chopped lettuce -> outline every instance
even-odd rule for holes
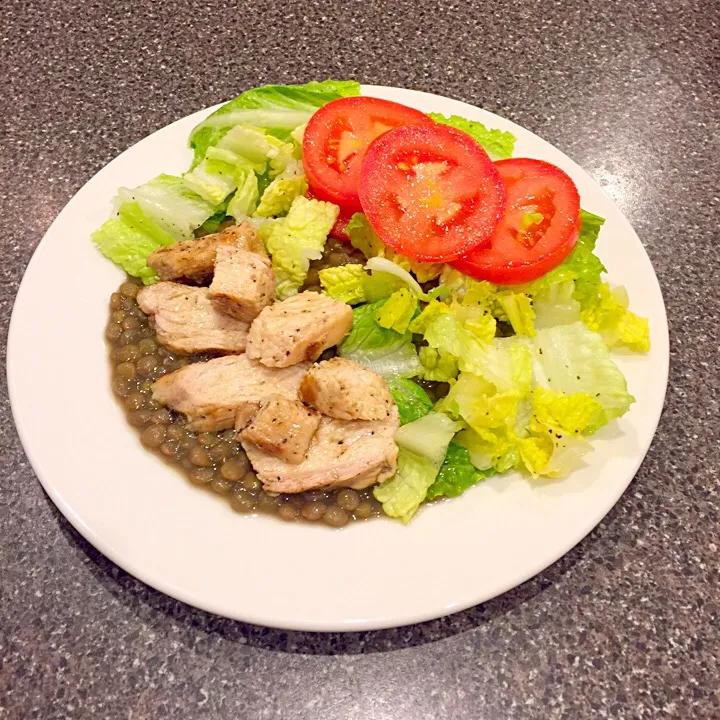
[[[613,419],[622,416],[635,400],[628,392],[626,380],[612,359],[609,351],[601,336],[589,330],[584,324],[578,322],[539,330],[533,340],[533,366],[536,384],[556,392],[571,396],[577,393],[585,393],[598,402],[601,408],[586,429],[586,433],[592,433]]]
[[[339,208],[333,204],[300,196],[293,201],[286,217],[278,220],[271,225],[266,242],[267,249],[272,259],[272,263],[277,279],[277,298],[284,299],[295,294],[306,279],[310,261],[321,258],[328,235],[338,216]]]
[[[583,310],[580,315],[581,319],[589,329],[600,333],[607,345],[612,348],[617,345],[623,345],[637,352],[648,352],[650,348],[649,326],[647,319],[638,316],[628,309],[628,300],[626,291],[622,287],[611,289],[607,283],[601,283],[599,287],[599,295],[596,303]]]
[[[517,335],[526,335],[532,337],[535,333],[534,322],[535,314],[533,310],[531,298],[524,293],[506,292],[497,293],[497,301],[502,308],[503,314],[511,324],[514,330]]]
[[[409,272],[397,264],[385,258],[377,256],[368,260],[365,266],[367,270],[371,270],[375,273],[385,273],[395,277],[408,287],[419,297],[425,297],[421,287]]]
[[[386,381],[398,410],[401,426],[412,422],[427,414],[432,410],[433,404],[429,396],[421,386],[409,379],[394,377]]]
[[[457,377],[459,370],[457,360],[454,356],[442,350],[438,350],[427,346],[419,347],[419,358],[423,368],[420,376],[425,380],[439,382],[449,382],[453,380]]]
[[[443,270],[441,281],[464,305],[476,304],[487,309],[495,318],[510,322],[516,334],[532,337],[536,329],[568,324],[581,320],[592,330],[600,333],[609,348],[622,345],[638,352],[647,352],[650,347],[649,327],[647,321],[628,310],[627,292],[622,287],[612,289],[600,277],[607,271],[594,251],[599,232],[604,222],[603,218],[582,210],[580,235],[575,246],[566,260],[548,273],[534,281],[521,286],[497,287],[489,283],[474,280],[449,267]]]
[[[113,262],[121,267],[130,275],[140,278],[146,284],[152,284],[157,278],[155,272],[147,265],[146,258],[155,250],[163,245],[173,243],[174,238],[169,243],[159,242],[157,237],[138,229],[121,218],[115,218],[107,221],[92,234],[92,238],[102,253]]]
[[[456,497],[472,486],[495,473],[495,469],[479,470],[473,466],[468,450],[452,441],[448,447],[445,459],[435,480],[428,490],[426,496],[426,500],[430,500],[440,496],[451,497]]]
[[[259,197],[259,185],[257,175],[251,170],[245,172],[242,176],[237,175],[237,188],[234,194],[230,200],[227,207],[227,214],[239,221],[251,215],[257,206]]]
[[[424,335],[430,325],[439,315],[450,312],[449,306],[438,300],[432,300],[423,309],[418,316],[415,317],[409,326],[411,332]]]
[[[446,456],[448,446],[453,437],[462,426],[442,413],[433,412],[402,426],[396,434],[395,440],[399,448],[397,471],[393,477],[375,488],[374,493],[376,499],[382,503],[384,512],[391,517],[398,518],[404,522],[408,522],[425,499],[428,489],[435,480]]]
[[[390,297],[397,290],[402,288],[403,284],[396,276],[382,272],[366,273],[361,265],[348,264],[343,266],[325,268],[319,272],[320,281],[325,293],[333,298],[352,305],[367,302],[373,302]]]
[[[573,280],[567,280],[557,283],[537,293],[533,298],[533,310],[535,314],[534,326],[538,329],[567,324],[579,321],[581,309],[580,305],[574,296],[575,284]]]
[[[409,331],[402,335],[392,330],[381,327],[376,320],[376,314],[385,302],[385,300],[358,306],[353,310],[353,325],[351,331],[338,347],[338,355],[353,360],[388,379],[395,377],[412,377],[417,375],[422,369],[415,346],[412,342],[412,335]]]
[[[366,216],[362,213],[355,213],[348,224],[346,230],[351,243],[355,248],[360,250],[368,260],[377,257],[384,258],[394,263],[407,272],[412,272],[420,283],[424,283],[439,277],[444,266],[442,263],[427,263],[404,257],[391,250],[384,245],[371,226]]]
[[[416,297],[408,290],[404,288],[393,293],[376,313],[376,322],[382,327],[391,329],[400,334],[405,334],[411,321],[418,309],[418,302]]]
[[[610,357],[609,351],[600,336],[577,323],[539,330],[532,340],[520,338],[496,338],[491,346],[484,346],[474,359],[471,368],[461,372],[449,393],[435,408],[464,421],[469,428],[459,433],[456,441],[468,450],[473,465],[480,470],[493,468],[500,473],[521,464],[534,476],[560,476],[576,468],[590,447],[585,437],[627,411],[634,398],[627,392],[626,381]]]
[[[290,140],[292,131],[305,123],[316,110],[332,100],[342,97],[359,95],[360,87],[357,82],[327,80],[320,82],[310,82],[304,85],[269,85],[248,90],[222,106],[193,129],[190,136],[190,145],[195,153],[194,166],[200,163],[209,147],[217,144],[232,127],[241,124],[261,128],[283,140]]]
[[[214,213],[216,208],[185,186],[180,178],[163,174],[134,189],[119,188],[114,204],[121,209],[124,203],[136,203],[142,215],[176,240],[181,240],[191,237],[195,229],[199,227]]]
[[[532,396],[532,408],[536,421],[547,427],[560,432],[577,434],[586,432],[588,428],[596,426],[600,420],[603,409],[602,405],[587,392],[579,392],[568,395],[538,386],[533,389]]]
[[[334,299],[352,305],[366,302],[366,296],[364,282],[368,276],[360,265],[351,264],[341,266],[324,268],[319,273],[320,282],[325,294]]]
[[[496,129],[489,129],[479,121],[474,121],[454,115],[448,117],[438,113],[429,113],[430,117],[438,123],[451,126],[468,134],[480,144],[493,159],[504,159],[512,156],[516,139],[512,133]]]
[[[277,176],[265,189],[255,212],[258,216],[269,217],[287,214],[295,198],[306,194],[307,188],[307,182],[305,176],[301,175]]]
[[[141,278],[148,285],[156,280],[155,273],[148,267],[146,259],[152,252],[160,247],[192,236],[193,231],[205,223],[214,213],[214,208],[195,193],[184,186],[180,178],[166,175],[161,175],[135,189],[120,188],[115,202],[118,212],[117,217],[110,219],[91,235],[93,240],[104,255],[120,266],[130,275]]]

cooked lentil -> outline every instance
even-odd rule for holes
[[[316,523],[321,520],[330,527],[341,527],[350,522],[381,515],[381,508],[372,495],[372,487],[358,492],[348,488],[279,495],[266,492],[253,471],[246,456],[232,429],[213,433],[198,433],[188,429],[182,416],[163,407],[152,399],[151,384],[163,375],[189,363],[209,359],[208,354],[181,355],[159,345],[149,319],[139,308],[136,297],[141,285],[129,277],[110,298],[109,320],[105,331],[111,364],[111,385],[126,412],[129,424],[136,429],[144,446],[178,469],[194,484],[226,497],[234,510],[244,514],[261,513],[273,515],[286,522],[303,521]],[[348,262],[362,262],[362,256],[349,245],[330,239],[323,258],[312,263],[309,278],[319,291],[319,270]],[[334,348],[323,352],[322,360],[335,356]]]

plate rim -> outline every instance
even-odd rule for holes
[[[13,379],[18,358],[14,348],[18,333],[19,301],[23,296],[23,288],[33,266],[42,256],[42,249],[54,228],[65,214],[72,211],[76,199],[98,174],[118,161],[126,153],[139,144],[194,115],[209,113],[224,103],[220,103],[179,118],[149,134],[121,152],[96,172],[75,192],[51,223],[36,247],[25,269],[15,297],[7,335],[6,375],[12,417],[25,454],[40,484],[58,509],[80,535],[98,551],[129,574],[154,589],[189,605],[217,615],[262,626],[303,631],[336,632],[362,631],[404,626],[445,616],[488,601],[526,582],[555,563],[597,528],[629,487],[653,444],[660,419],[663,414],[668,383],[670,358],[667,314],[661,286],[646,249],[639,237],[638,242],[651,269],[661,302],[662,326],[653,328],[655,346],[658,340],[664,351],[660,359],[663,385],[656,404],[659,408],[654,418],[647,446],[634,456],[629,479],[622,489],[608,498],[606,505],[590,525],[567,540],[561,552],[538,563],[502,589],[486,597],[450,602],[443,607],[406,614],[403,618],[351,618],[339,624],[335,622],[276,622],[270,617],[240,609],[238,613],[225,612],[152,574],[126,563],[121,552],[110,546],[92,529],[88,526],[65,499],[57,486],[49,480],[50,471],[43,467],[38,456],[33,452],[31,434],[20,416],[18,390]],[[371,95],[375,92],[408,92],[435,100],[455,100],[501,119],[503,124],[550,145],[536,134],[512,121],[466,102],[445,96],[407,88],[362,84],[362,93]],[[630,223],[614,201],[606,195],[598,183],[565,152],[552,146],[592,180],[597,189],[632,228]]]

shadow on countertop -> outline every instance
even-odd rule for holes
[[[510,591],[485,603],[444,617],[418,624],[382,630],[351,632],[311,632],[283,630],[254,625],[218,616],[193,607],[153,589],[114,564],[80,535],[57,509],[49,498],[45,496],[69,545],[77,549],[81,561],[116,599],[156,631],[167,633],[171,628],[179,634],[174,637],[197,649],[197,637],[199,633],[263,650],[310,655],[354,655],[386,652],[433,643],[479,627],[515,609],[551,587],[584,556],[582,543],[539,575]]]

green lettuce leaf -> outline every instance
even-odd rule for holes
[[[418,302],[416,297],[407,289],[403,288],[395,292],[389,297],[376,314],[376,322],[382,327],[393,330],[401,335],[405,334],[411,321],[418,309]]]
[[[332,100],[342,97],[359,95],[360,87],[357,82],[328,80],[320,82],[311,82],[304,85],[269,85],[248,90],[222,106],[193,129],[190,136],[190,145],[195,154],[194,167],[204,158],[207,148],[215,144],[233,127],[239,124],[249,125],[264,129],[283,140],[290,141],[292,131],[304,124],[316,110]]]
[[[626,291],[622,287],[611,289],[607,283],[600,283],[597,302],[581,312],[580,317],[588,328],[601,334],[608,347],[623,345],[636,352],[648,352],[650,348],[649,325],[647,319],[638,316],[628,309],[628,300]]]
[[[334,299],[352,305],[366,302],[366,296],[364,282],[367,276],[361,265],[353,264],[347,264],[341,266],[324,268],[318,273],[321,285],[325,294]]]
[[[457,377],[459,370],[457,361],[455,357],[443,351],[427,346],[419,347],[419,358],[423,368],[420,376],[425,380],[439,382],[449,382]]]
[[[495,473],[495,469],[479,470],[473,466],[467,449],[452,441],[448,447],[445,459],[435,480],[428,490],[426,496],[426,500],[431,500],[439,496],[456,497],[472,486]]]
[[[412,342],[412,335],[409,331],[402,335],[392,330],[381,327],[376,320],[376,314],[385,301],[381,301],[357,306],[353,312],[353,325],[349,334],[338,346],[338,355],[352,360],[378,373],[387,380],[394,377],[414,377],[422,370],[415,346]]]
[[[139,211],[149,221],[176,240],[182,240],[191,237],[195,229],[200,227],[217,209],[185,186],[179,177],[162,174],[134,189],[119,188],[114,204],[120,208],[127,203],[136,203]]]
[[[203,225],[214,213],[214,208],[197,195],[184,186],[180,178],[166,175],[161,175],[135,189],[120,188],[115,203],[118,208],[118,215],[105,223],[92,234],[92,239],[104,255],[120,266],[130,275],[141,278],[146,285],[156,281],[155,273],[147,266],[146,258],[158,248],[192,236],[194,230]]]
[[[536,421],[545,426],[559,432],[576,434],[583,433],[589,428],[597,425],[599,417],[603,411],[602,405],[594,398],[586,392],[573,393],[569,395],[538,386],[533,389],[532,396],[532,408]]]
[[[386,381],[399,412],[401,426],[412,422],[427,414],[432,410],[433,404],[427,393],[421,386],[409,379],[393,377]]]
[[[428,489],[434,482],[446,456],[449,443],[461,426],[442,413],[432,412],[416,420],[404,425],[396,433],[395,440],[399,448],[397,471],[393,477],[375,488],[374,495],[377,500],[382,503],[384,512],[391,517],[398,518],[407,524],[425,498]]]
[[[600,335],[589,330],[583,323],[576,323],[539,330],[533,340],[534,367],[535,381],[539,386],[570,396],[581,392],[596,400],[601,409],[584,430],[589,434],[626,412],[635,399],[628,393],[626,380],[612,359],[609,350]]]
[[[567,324],[579,321],[581,309],[579,302],[574,298],[575,286],[574,280],[567,280],[557,283],[537,293],[533,298],[533,310],[535,314],[534,326],[538,329]]]
[[[333,204],[300,196],[293,201],[287,216],[273,223],[270,228],[266,243],[277,279],[277,298],[284,299],[295,294],[304,282],[308,272],[310,260],[320,259],[329,233],[339,214],[339,208]]]
[[[408,272],[412,272],[420,283],[427,282],[436,278],[441,274],[444,264],[440,263],[426,263],[405,257],[396,253],[385,246],[375,232],[364,213],[354,213],[346,228],[346,232],[352,245],[363,253],[368,260],[378,257],[389,260]]]
[[[167,243],[158,242],[157,238],[138,229],[121,218],[108,220],[92,234],[92,238],[102,253],[113,262],[123,268],[127,274],[141,279],[146,284],[150,284],[156,281],[157,277],[153,270],[147,265],[146,258],[155,250]]]
[[[233,217],[238,222],[252,215],[257,206],[259,197],[259,184],[257,175],[251,170],[247,170],[241,175],[237,174],[237,188],[234,194],[230,200],[227,207],[227,214]]]
[[[474,121],[454,115],[448,117],[438,113],[428,113],[432,119],[439,123],[453,127],[466,133],[478,142],[493,159],[504,159],[512,156],[516,139],[512,133],[495,129],[489,129],[479,121]]]
[[[295,198],[305,195],[308,186],[305,176],[301,174],[286,176],[281,175],[272,180],[263,193],[255,213],[261,217],[271,217],[287,214]]]

